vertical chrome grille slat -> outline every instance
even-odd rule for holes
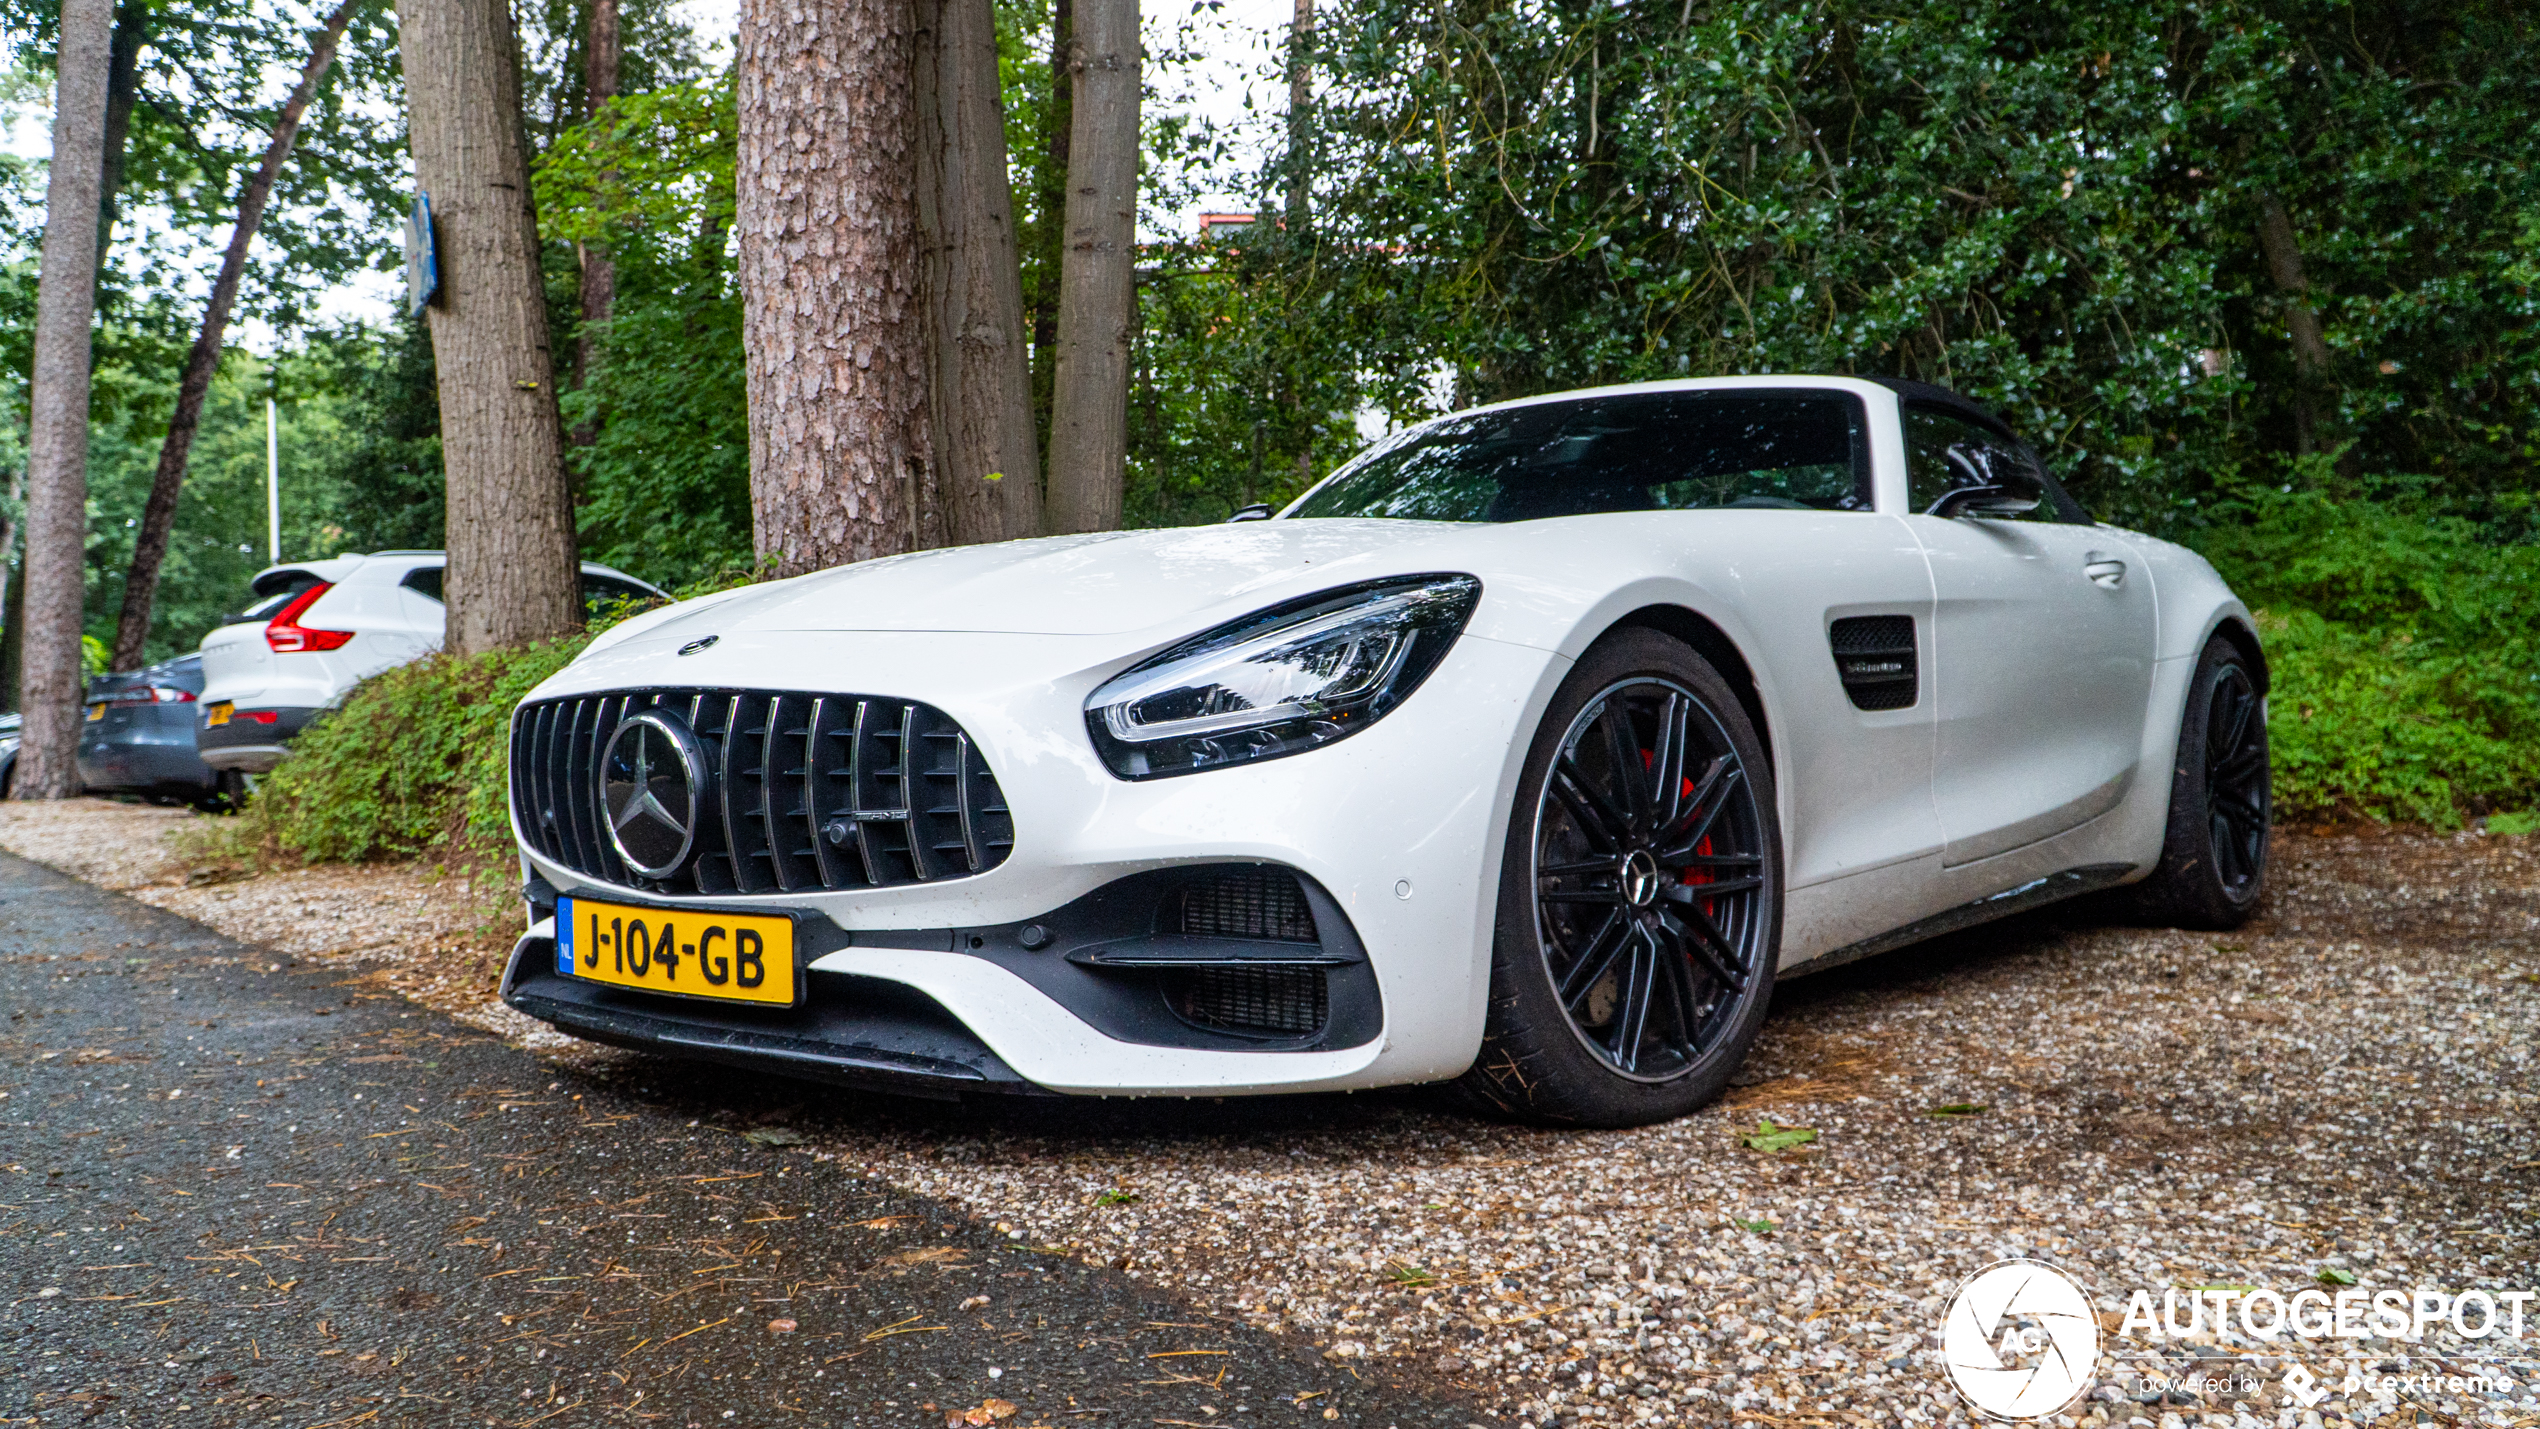
[[[961,838],[968,862],[968,872],[977,873],[986,867],[975,819],[970,781],[971,746],[966,733],[957,733],[955,737],[955,757],[954,766],[956,806]]]
[[[782,770],[779,755],[783,709],[787,697],[779,693],[770,697],[765,712],[760,751],[760,815],[767,843],[770,869],[779,891],[791,892],[794,885],[780,825],[779,793]]]
[[[898,743],[899,819],[904,831],[913,875],[918,882],[929,881],[933,876],[926,837],[919,825],[920,780],[916,705],[903,703]]]
[[[804,737],[803,750],[803,807],[813,861],[823,889],[837,889],[842,883],[824,829],[827,817],[824,811],[822,763],[824,743],[829,734],[824,728],[831,706],[828,697],[814,695]]]
[[[530,851],[591,878],[653,896],[708,897],[896,886],[982,873],[1002,863],[1012,848],[1011,818],[992,770],[964,730],[931,706],[851,694],[682,688],[604,692],[542,701],[516,711],[510,741],[510,800]],[[625,718],[650,706],[683,715],[705,749],[717,791],[700,813],[695,858],[665,882],[642,880],[628,871],[608,835],[599,787],[600,760],[610,737]],[[843,820],[854,850],[826,838],[829,824]]]

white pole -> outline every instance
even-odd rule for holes
[[[280,560],[280,535],[278,481],[278,434],[276,420],[276,408],[273,399],[269,397],[267,403],[268,431],[268,503],[270,560],[277,565]]]

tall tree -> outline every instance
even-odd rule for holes
[[[432,201],[442,292],[428,315],[438,377],[446,487],[448,646],[466,655],[555,634],[579,624],[578,571],[566,479],[518,86],[518,50],[507,0],[399,0],[399,30],[417,181]]]
[[[916,80],[919,124],[918,191],[926,256],[927,340],[931,358],[930,410],[936,475],[949,538],[957,545],[1034,536],[1040,532],[1039,466],[999,76],[993,0],[920,0]]]
[[[29,451],[22,743],[12,791],[18,800],[71,797],[79,787],[75,758],[81,699],[87,444],[101,181],[103,177],[106,97],[113,19],[112,0],[62,0],[57,58],[57,91],[31,373]]]
[[[1119,525],[1123,496],[1139,149],[1139,18],[1136,0],[1078,0],[1070,65],[1072,111],[1057,354],[1049,438],[1048,525],[1059,532],[1109,530]]]
[[[175,407],[138,528],[110,668],[128,671],[141,666],[160,575],[189,458],[207,393],[221,358],[226,328],[253,241],[276,180],[290,152],[311,96],[333,62],[340,39],[354,12],[368,0],[342,0],[314,39],[298,83],[285,104],[262,162],[242,192],[236,221],[196,339],[180,381]]]
[[[922,249],[918,227],[912,0],[743,0],[738,35],[737,270],[749,388],[750,474],[756,550],[787,575],[925,546],[933,483]]]
[[[616,292],[616,266],[606,246],[586,241],[575,246],[579,262],[579,321],[576,332],[575,378],[578,386],[591,382],[598,334],[609,318]],[[606,124],[609,105],[619,94],[622,43],[618,0],[589,0],[585,37],[585,99],[593,122]],[[576,443],[587,447],[596,436],[596,419],[585,420],[573,433]]]

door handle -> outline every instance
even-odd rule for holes
[[[2083,572],[2088,579],[2102,588],[2114,590],[2122,586],[2127,569],[2125,563],[2100,552],[2086,552]]]

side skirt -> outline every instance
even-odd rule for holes
[[[1783,979],[1820,972],[1909,945],[2122,883],[2134,869],[2129,864],[2093,864],[2058,872],[1828,952],[1781,970],[1778,976]]]

